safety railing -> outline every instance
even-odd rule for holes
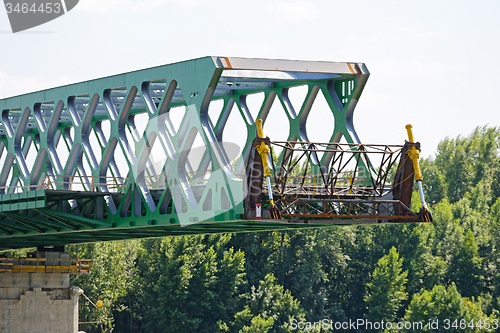
[[[113,193],[125,191],[128,185],[128,178],[120,177],[96,176],[83,176],[79,175],[69,176],[51,176],[49,175],[42,178],[38,184],[34,185],[25,185],[19,184],[8,186],[4,186],[0,187],[0,194],[5,193],[18,193],[36,190],[63,190],[76,191],[99,192],[109,192]],[[211,170],[199,170],[201,171],[186,172],[186,179],[191,186],[196,185],[203,185],[207,183],[210,176]],[[168,178],[168,174],[162,174],[158,175],[151,175],[145,176],[146,185],[148,189],[163,189],[168,186],[167,182]]]
[[[40,184],[38,189],[63,189],[67,190],[100,191],[106,190],[109,192],[123,192],[126,186],[127,178],[118,177],[96,176],[46,176]]]
[[[186,172],[186,178],[188,182],[191,186],[196,185],[203,185],[207,184],[209,177],[210,179],[211,170],[198,170],[200,171]],[[150,175],[145,177],[146,183],[148,189],[163,189],[168,186],[167,182],[168,178],[168,174],[163,174],[159,175]]]
[[[67,258],[0,258],[0,273],[12,272],[15,273],[37,273],[41,272],[46,273],[58,273],[81,274],[88,274],[90,271],[94,259]]]
[[[17,193],[36,190],[58,190],[104,192],[123,192],[127,185],[127,178],[119,177],[95,176],[82,176],[78,175],[70,176],[52,176],[48,175],[48,176],[43,177],[37,185],[22,185],[6,186],[0,187],[0,193]]]

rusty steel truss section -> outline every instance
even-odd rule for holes
[[[400,158],[403,147],[394,145],[323,143],[290,141],[286,142],[272,142],[271,149],[281,148],[283,152],[279,165],[275,166],[275,190],[281,196],[293,195],[338,196],[361,197],[382,197],[387,195],[392,191],[391,181],[388,177],[390,170]],[[379,161],[377,165],[372,165],[375,160]]]
[[[262,141],[270,145],[270,159],[272,163],[272,195],[280,217],[285,219],[310,221],[349,219],[382,222],[432,222],[430,214],[423,212],[415,213],[410,208],[412,187],[414,174],[413,166],[406,153],[413,144],[395,145],[340,143],[325,143],[294,141],[272,141],[268,139],[256,139],[255,146]],[[266,201],[269,190],[259,175],[261,169],[259,156],[255,153],[249,163],[248,179],[249,195],[246,217],[253,219],[256,215],[253,205],[263,201],[266,208],[270,206]],[[406,173],[405,179],[400,179],[403,169]]]

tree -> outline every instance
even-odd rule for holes
[[[444,174],[436,164],[435,159],[430,157],[428,158],[423,158],[419,161],[422,173],[424,179],[423,184],[423,188],[425,195],[426,201],[429,205],[433,206],[437,204],[447,197],[448,189],[448,183],[446,179]]]
[[[280,285],[276,283],[276,279],[272,274],[268,274],[263,281],[260,282],[258,287],[252,286],[251,294],[246,296],[247,302],[243,310],[235,314],[234,319],[230,324],[229,332],[248,332],[251,327],[255,328],[258,325],[267,327],[272,323],[268,330],[271,333],[285,333],[292,332],[290,325],[291,319],[296,319],[302,322],[305,318],[305,314],[298,301],[293,297],[290,291],[286,290]],[[250,321],[250,327],[244,328]]]
[[[276,282],[292,293],[296,299],[300,301],[302,307],[306,312],[309,321],[313,321],[325,318],[328,279],[327,274],[322,264],[322,257],[330,256],[329,260],[338,253],[330,243],[336,242],[331,231],[315,230],[295,230],[291,231],[277,231],[257,234],[249,236],[248,234],[236,235],[233,245],[239,243],[239,248],[247,253],[247,269],[249,286],[256,285],[264,279],[266,275],[271,274],[276,278]]]
[[[489,317],[485,315],[481,309],[481,300],[476,301],[473,299],[462,298],[455,285],[456,284],[452,284],[447,288],[441,285],[437,285],[430,291],[424,290],[420,293],[414,295],[404,317],[406,321],[412,323],[416,322],[423,323],[423,326],[417,330],[409,330],[417,332],[491,332],[494,330],[490,330],[476,326],[480,322],[485,324],[485,319],[492,320],[493,316]],[[428,323],[437,323],[438,325],[434,328]],[[475,323],[474,327],[470,327],[471,319]],[[462,319],[462,327],[459,326]]]
[[[95,303],[98,299],[102,301],[103,306],[99,308],[95,308],[88,300],[81,298],[80,305],[80,321],[95,322],[84,327],[86,332],[111,332],[115,326],[114,313],[124,311],[127,306],[119,300],[129,292],[133,285],[134,266],[134,262],[137,250],[139,246],[139,242],[135,240],[128,241],[103,242],[88,244],[67,246],[66,251],[70,253],[73,258],[78,255],[82,258],[93,259],[92,267],[89,274],[80,276],[74,283],[83,289],[85,294],[91,300]]]
[[[402,269],[408,271],[406,290],[407,290],[410,300],[415,293],[423,289],[432,289],[433,286],[442,282],[446,273],[446,262],[439,256],[433,254],[433,247],[435,235],[434,224],[421,223],[423,224],[406,224],[402,226],[404,231],[402,239],[398,242],[399,254],[404,259]],[[403,304],[407,306],[408,300]]]
[[[474,235],[471,230],[468,230],[463,243],[459,245],[459,250],[452,260],[449,269],[449,280],[454,282],[462,295],[468,297],[479,295],[480,287],[480,278],[482,258],[478,254],[478,247]]]
[[[458,254],[459,248],[458,250],[459,244],[462,244],[464,235],[464,229],[460,224],[460,220],[455,218],[453,214],[453,206],[449,203],[447,199],[445,199],[438,204],[437,204],[434,210],[435,230],[435,234],[433,248],[433,254],[442,257],[446,263],[450,263],[452,259]]]
[[[421,162],[424,179],[424,188],[426,192],[426,196],[431,204],[436,204],[446,197],[452,204],[464,197],[465,193],[472,192],[473,188],[481,181],[491,185],[491,193],[490,204],[500,196],[500,183],[494,180],[500,179],[500,131],[496,127],[491,128],[485,127],[478,127],[467,137],[460,136],[455,139],[446,138],[439,143],[435,159],[425,159]]]
[[[274,324],[274,319],[271,317],[264,319],[259,315],[257,316],[252,318],[250,326],[245,326],[238,332],[241,333],[266,333],[271,329]]]
[[[399,255],[395,247],[392,247],[387,255],[386,255],[379,260],[373,273],[371,281],[367,285],[367,294],[365,298],[368,308],[368,318],[377,321],[393,321],[397,318],[397,314],[402,302],[407,299],[407,294],[405,291],[405,286],[407,279],[408,271],[402,272],[402,268],[403,259],[399,259]]]
[[[139,258],[138,264],[141,269],[139,273],[145,281],[145,296],[143,300],[145,304],[144,321],[142,328],[142,332],[214,332],[218,327],[218,321],[228,321],[237,310],[239,289],[244,280],[244,253],[227,247],[231,235],[213,235],[209,236],[189,236],[162,238],[158,254],[147,251],[143,252]],[[148,269],[147,262],[153,262],[157,267],[153,270]]]

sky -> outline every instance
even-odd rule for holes
[[[415,139],[422,144],[421,156],[433,156],[441,139],[469,134],[478,126],[500,126],[500,108],[496,96],[500,67],[495,65],[500,56],[500,0],[464,1],[312,1],[250,1],[152,0],[148,1],[118,0],[81,0],[75,8],[62,17],[24,32],[12,34],[5,9],[0,9],[0,99],[52,87],[209,55],[365,63],[371,74],[354,113],[355,129],[363,143],[402,144],[407,137],[404,125],[412,123]],[[318,122],[318,131],[324,125]]]

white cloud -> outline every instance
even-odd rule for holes
[[[4,72],[0,72],[0,99],[41,90],[76,82],[70,76],[62,75],[52,79],[49,79],[38,77],[12,76]]]
[[[123,0],[108,0],[104,1],[98,0],[81,0],[76,8],[82,11],[93,13],[102,13],[122,11],[128,11],[135,12],[148,11],[169,5],[178,8],[191,8],[199,4],[199,0],[185,0],[181,1],[173,0],[155,0],[145,1]]]
[[[284,1],[274,4],[269,4],[268,10],[271,14],[275,16],[275,23],[277,24],[296,23],[301,21],[314,19],[317,16],[318,12],[315,6],[310,3],[301,0],[297,0],[293,2],[288,2]]]

